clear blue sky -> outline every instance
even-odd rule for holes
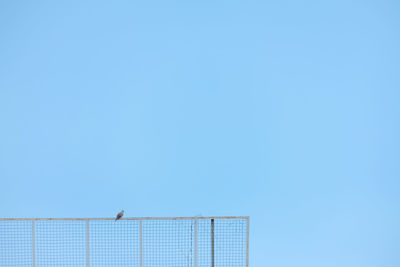
[[[251,1],[1,1],[0,10],[0,217],[111,217],[124,208],[128,217],[144,216],[251,215],[250,266],[351,267],[400,266],[400,5],[398,1]]]

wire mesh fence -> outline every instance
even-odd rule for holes
[[[0,219],[0,267],[29,266],[37,267],[62,266],[93,267],[98,266],[177,267],[248,267],[249,217],[177,217],[173,218],[126,218],[116,221],[110,218],[22,219]]]

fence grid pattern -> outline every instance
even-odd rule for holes
[[[19,219],[0,219],[0,266],[4,267],[19,266],[47,267],[54,266],[66,266],[89,267],[103,266],[172,267],[248,267],[249,217],[175,217],[173,218],[126,218],[116,221],[110,218]]]

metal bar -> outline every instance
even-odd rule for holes
[[[198,221],[196,218],[194,221],[194,267],[197,267],[197,235]]]
[[[86,223],[86,266],[89,267],[90,265],[90,243],[89,220],[87,220]]]
[[[247,230],[246,235],[246,267],[250,266],[249,265],[249,218],[247,218],[246,225]]]
[[[140,267],[143,267],[143,223],[141,219],[139,222],[139,238],[140,246],[139,244],[140,250]]]
[[[146,220],[181,220],[206,219],[204,220],[213,219],[247,219],[250,217],[246,216],[214,216],[210,217],[132,217],[122,218],[118,220],[141,220],[139,221]],[[81,221],[96,220],[115,220],[115,217],[107,218],[109,217],[105,218],[0,218],[0,221],[42,221],[63,220]]]
[[[35,242],[35,221],[32,221],[32,266],[35,267],[36,265],[36,253],[35,249],[36,251]]]
[[[214,256],[215,258],[214,251],[214,219],[211,219],[211,266],[214,267],[215,265],[215,260]]]

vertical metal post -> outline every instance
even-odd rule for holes
[[[246,227],[247,230],[246,235],[246,267],[250,266],[249,265],[249,217],[247,218]]]
[[[211,266],[214,267],[215,265],[215,260],[214,256],[215,258],[214,251],[214,219],[211,219]]]
[[[32,266],[35,267],[36,265],[36,253],[35,248],[36,250],[35,245],[35,222],[36,221],[32,220]]]
[[[90,231],[89,226],[89,220],[86,220],[86,267],[89,267],[90,265],[90,240],[89,237],[90,239],[89,229]]]
[[[142,235],[143,231],[143,223],[141,219],[139,222],[139,234],[140,250],[140,267],[143,267],[143,233]]]
[[[194,267],[197,267],[197,235],[198,221],[199,220],[195,219],[194,224]]]

